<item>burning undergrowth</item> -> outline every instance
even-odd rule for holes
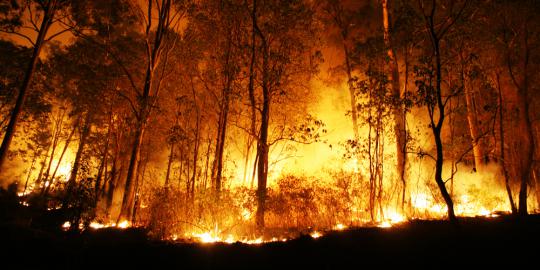
[[[315,177],[287,175],[282,177],[268,190],[264,232],[258,229],[254,221],[256,210],[256,191],[245,187],[235,187],[217,192],[211,189],[193,194],[187,193],[183,189],[174,186],[155,188],[140,197],[138,206],[135,210],[133,223],[121,222],[118,227],[132,226],[145,228],[151,238],[172,241],[212,243],[214,242],[258,244],[267,242],[284,241],[306,235],[317,238],[329,231],[342,230],[353,227],[389,227],[414,219],[443,219],[447,211],[443,201],[439,199],[435,192],[431,193],[429,188],[413,190],[407,203],[403,208],[396,201],[396,195],[391,193],[391,189],[384,194],[384,202],[376,216],[372,216],[369,210],[369,197],[361,192],[367,188],[368,181],[358,177],[355,173],[340,172],[334,174],[331,181]],[[485,190],[481,190],[470,184],[466,193],[459,193],[456,187],[456,213],[460,216],[478,216],[493,217],[506,212],[503,204],[503,200]],[[116,226],[115,222],[94,222],[89,224],[90,228],[97,229]]]

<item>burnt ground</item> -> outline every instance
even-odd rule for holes
[[[24,268],[53,268],[57,269],[100,268],[128,269],[132,268],[173,269],[207,268],[212,269],[281,269],[285,268],[308,269],[369,269],[373,266],[383,267],[400,266],[427,268],[468,267],[472,265],[513,266],[528,264],[538,265],[540,237],[540,215],[533,215],[523,219],[510,217],[461,219],[458,229],[445,221],[413,221],[391,228],[359,228],[327,233],[322,237],[314,239],[308,236],[285,242],[268,243],[263,245],[174,243],[149,240],[143,231],[135,229],[120,230],[114,229],[90,230],[80,233],[44,230],[0,222],[1,269]]]

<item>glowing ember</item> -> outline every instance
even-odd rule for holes
[[[396,211],[397,210],[391,210],[386,212],[386,220],[393,224],[404,222],[406,220],[404,216]]]
[[[333,228],[336,230],[343,230],[347,228],[346,226],[340,223],[339,223]]]
[[[311,233],[310,236],[315,239],[316,239],[322,236],[322,234],[320,232],[316,231],[315,231]]]
[[[392,227],[392,224],[389,222],[387,221],[385,221],[381,223],[376,227],[384,228],[388,228]]]
[[[71,227],[71,223],[68,221],[66,221],[62,226],[63,229],[69,229]]]
[[[99,229],[107,227],[105,224],[103,224],[96,222],[91,222],[89,226],[91,228],[95,229]]]
[[[212,236],[210,233],[206,232],[205,233],[193,235],[199,238],[202,243],[207,243],[222,242],[220,238],[215,236]]]
[[[130,225],[128,221],[124,220],[125,221],[120,221],[122,222],[118,223],[116,227],[124,229],[129,227]]]

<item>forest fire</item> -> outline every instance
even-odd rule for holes
[[[84,238],[84,243],[115,237],[212,250],[225,246],[233,252],[246,247],[261,250],[279,245],[315,245],[360,232],[369,242],[385,233],[392,236],[413,231],[414,224],[458,228],[461,223],[501,222],[507,218],[523,220],[540,212],[540,73],[540,26],[538,1],[394,0],[220,0],[106,0],[84,1],[60,0],[24,1],[0,1],[0,225],[26,228],[70,239]]]

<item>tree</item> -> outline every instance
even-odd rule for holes
[[[457,223],[457,219],[454,210],[454,203],[446,187],[446,181],[442,179],[444,156],[443,151],[442,130],[445,118],[445,107],[449,99],[453,97],[459,89],[449,89],[451,93],[443,94],[443,66],[441,48],[441,42],[452,28],[456,22],[463,14],[463,12],[467,6],[467,2],[459,3],[452,1],[446,8],[447,17],[443,18],[436,18],[441,11],[441,7],[435,0],[430,4],[426,4],[425,1],[420,0],[419,3],[421,15],[424,19],[425,29],[431,45],[432,55],[424,59],[425,67],[416,69],[416,74],[418,78],[416,82],[420,99],[420,104],[426,107],[428,112],[430,122],[429,126],[432,132],[434,139],[436,148],[435,167],[435,181],[447,206],[448,218],[452,223]]]
[[[399,70],[395,47],[392,41],[392,28],[389,9],[389,0],[381,0],[383,16],[384,41],[388,57],[388,63],[390,67],[392,95],[395,104],[393,105],[394,125],[394,130],[396,141],[396,153],[397,171],[398,177],[402,184],[401,206],[403,211],[405,205],[407,184],[406,179],[406,152],[407,148],[406,141],[407,136],[406,129],[406,119],[405,108],[402,101],[404,97],[404,91],[401,90]]]
[[[252,21],[257,40],[257,49],[256,62],[260,77],[259,89],[263,99],[257,104],[260,118],[257,139],[257,209],[255,217],[257,228],[264,229],[264,217],[267,194],[267,184],[269,165],[269,150],[270,146],[269,133],[271,110],[272,103],[278,100],[278,97],[287,95],[287,90],[292,91],[291,88],[297,80],[302,80],[301,76],[312,72],[311,66],[304,62],[310,59],[310,55],[305,54],[310,45],[313,17],[312,9],[303,1],[289,1],[285,3],[280,1],[254,1],[252,11]]]
[[[65,5],[65,1],[59,0],[42,0],[44,1],[27,2],[27,5],[23,7],[15,4],[11,7],[14,9],[19,9],[20,13],[26,10],[30,13],[30,19],[35,30],[38,34],[35,40],[16,31],[16,29],[20,27],[20,23],[18,19],[6,19],[2,18],[0,28],[2,32],[18,35],[28,40],[33,46],[33,52],[25,72],[24,78],[20,87],[16,102],[11,114],[2,143],[0,147],[0,171],[1,171],[17,126],[17,123],[27,97],[27,93],[44,43],[48,41],[61,33],[62,31],[54,34],[47,37],[50,26],[54,23],[55,16]],[[42,19],[39,27],[32,21],[38,18]],[[39,14],[36,18],[32,17],[32,11]],[[20,19],[23,15],[15,15]]]
[[[122,204],[118,221],[131,219],[134,201],[135,189],[135,178],[140,157],[140,151],[147,125],[149,119],[160,92],[160,77],[162,80],[164,74],[169,51],[173,49],[174,40],[177,36],[172,34],[177,28],[182,17],[185,11],[181,4],[171,0],[162,0],[155,3],[149,0],[144,8],[134,3],[134,7],[145,30],[146,58],[146,68],[141,91],[134,84],[133,87],[137,93],[138,105],[134,112],[136,117],[136,122],[134,140],[131,151],[131,155],[128,167]],[[154,13],[157,13],[157,21],[153,20]],[[153,32],[153,22],[157,23],[156,28]],[[165,67],[160,70],[156,69],[161,66]]]
[[[532,83],[536,78],[535,66],[533,65],[531,60],[538,56],[534,48],[538,47],[540,43],[537,20],[532,19],[538,10],[538,4],[534,1],[526,1],[518,5],[514,3],[501,3],[500,6],[495,4],[497,17],[494,28],[496,36],[498,42],[497,51],[502,56],[501,62],[505,68],[506,74],[511,86],[513,87],[516,99],[516,106],[518,121],[517,127],[520,131],[519,139],[516,140],[516,147],[520,153],[518,159],[517,172],[517,176],[520,181],[518,209],[519,214],[523,216],[528,214],[527,198],[528,186],[532,177],[534,150],[536,144],[531,117],[531,94],[534,87]]]

